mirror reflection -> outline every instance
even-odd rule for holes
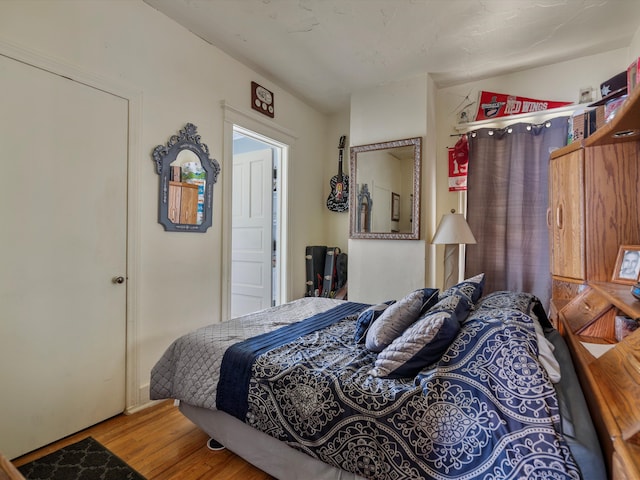
[[[419,206],[421,147],[421,137],[351,147],[350,170],[352,188],[350,203],[350,238],[391,239],[419,239]]]
[[[171,173],[171,179],[169,183],[168,218],[172,222],[176,224],[201,225],[204,218],[204,195],[206,183],[206,172],[202,166],[199,158],[193,151],[184,149],[179,152],[176,159],[170,163]]]
[[[157,145],[153,151],[153,158],[156,164],[156,170],[160,178],[158,220],[167,231],[204,232],[212,225],[212,209],[213,187],[217,180],[220,169],[218,162],[210,157],[207,145],[201,142],[195,125],[188,123],[178,134],[171,137],[166,145]]]

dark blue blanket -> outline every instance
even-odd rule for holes
[[[248,406],[247,402],[249,383],[251,376],[252,365],[257,357],[273,349],[295,340],[303,335],[322,329],[335,323],[350,315],[357,314],[369,306],[368,304],[348,302],[294,324],[286,326],[271,332],[251,338],[233,345],[225,352],[222,362],[216,397],[217,409],[233,415],[244,422],[246,418]]]

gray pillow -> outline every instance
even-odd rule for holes
[[[452,295],[445,297],[408,328],[378,355],[373,369],[368,372],[373,376],[390,378],[415,377],[421,370],[439,360],[449,347],[460,330],[460,322],[467,317],[472,307],[471,300],[464,295]]]
[[[421,289],[412,292],[386,309],[379,318],[372,323],[367,332],[366,336],[365,345],[367,349],[373,352],[380,352],[405,330],[410,325],[417,320],[421,313],[426,302],[432,301],[424,297],[431,292],[430,298],[437,299],[438,290],[429,289]]]

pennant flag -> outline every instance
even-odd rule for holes
[[[466,135],[462,135],[454,147],[448,149],[449,155],[449,191],[462,191],[467,190],[468,153],[468,144]]]
[[[481,91],[479,95],[478,109],[475,121],[485,120],[520,114],[532,113],[560,107],[572,104],[574,102],[564,102],[541,100],[534,99],[512,95],[502,94],[493,92]]]

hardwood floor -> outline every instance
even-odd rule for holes
[[[120,415],[35,451],[13,460],[14,465],[19,466],[41,457],[62,447],[91,436],[117,455],[149,480],[179,479],[184,480],[207,479],[225,480],[230,479],[257,480],[268,480],[273,478],[245,461],[228,450],[212,451],[205,446],[208,436],[181,414],[171,401],[167,401],[131,415]]]

